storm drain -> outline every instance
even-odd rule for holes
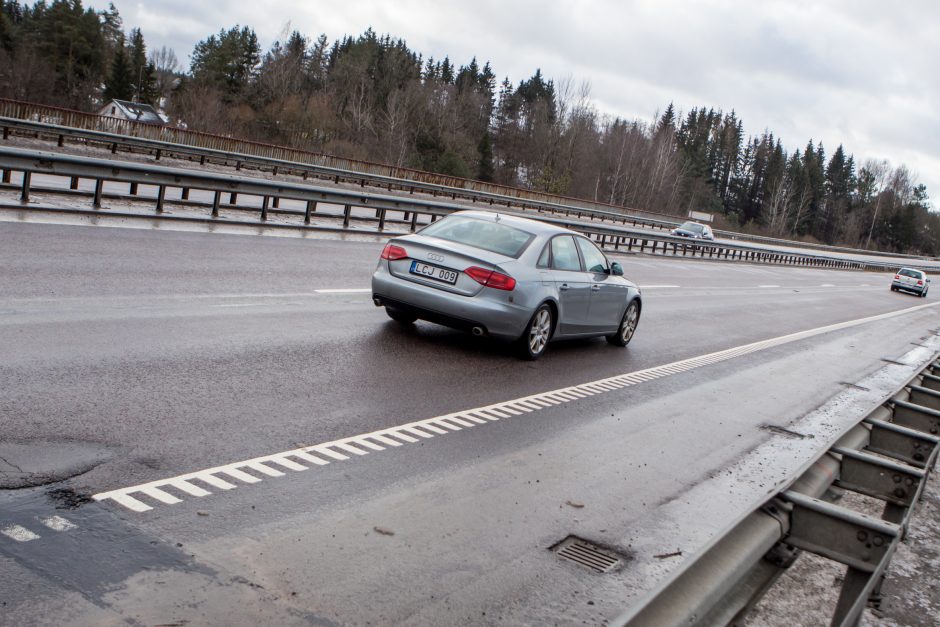
[[[586,540],[574,536],[570,536],[553,547],[556,554],[563,559],[575,563],[599,573],[611,572],[622,564],[623,560],[611,551],[605,550]]]

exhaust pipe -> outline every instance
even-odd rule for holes
[[[478,326],[474,326],[471,331],[474,336],[481,336],[485,335],[485,331],[482,327]]]
[[[382,304],[381,299],[377,297],[373,297],[373,301],[375,306],[378,307],[382,306]]]

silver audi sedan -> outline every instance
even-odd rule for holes
[[[478,336],[486,335],[517,342],[522,357],[535,360],[543,354],[550,340],[604,336],[612,344],[626,347],[635,333],[642,307],[641,294],[637,285],[624,278],[620,264],[610,262],[602,251],[589,239],[570,230],[524,218],[483,211],[459,211],[433,223],[416,233],[391,239],[385,247],[371,281],[375,306],[384,306],[390,318],[407,325],[419,319],[469,331]]]

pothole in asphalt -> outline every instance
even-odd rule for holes
[[[85,473],[113,457],[111,450],[94,442],[35,440],[21,442],[0,442],[0,489],[21,489],[57,483]]]
[[[77,492],[70,488],[57,488],[48,490],[46,494],[55,505],[55,509],[65,509],[72,510],[88,503],[93,502],[91,495],[84,493]]]

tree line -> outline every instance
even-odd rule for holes
[[[907,168],[870,159],[860,163],[840,145],[829,154],[821,143],[811,140],[800,150],[789,151],[771,131],[748,137],[737,114],[698,106],[682,113],[671,104],[651,122],[601,115],[592,103],[589,86],[570,79],[551,80],[539,70],[517,83],[499,78],[490,63],[473,58],[463,66],[446,57],[437,60],[410,49],[404,40],[372,31],[331,41],[325,34],[312,38],[293,30],[265,51],[250,26],[237,26],[212,33],[194,46],[188,71],[182,69],[172,49],[148,52],[142,32],[135,28],[125,34],[121,17],[113,5],[100,13],[82,6],[81,0],[41,0],[30,5],[16,0],[0,0],[0,96],[89,110],[114,97],[164,105],[171,117],[189,128],[603,202],[624,207],[683,215],[692,210],[719,214],[729,226],[775,235],[902,252],[940,255],[940,216],[929,211],[927,192]]]

